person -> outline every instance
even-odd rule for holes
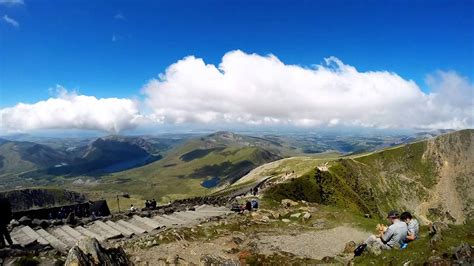
[[[8,231],[7,226],[10,222],[12,218],[11,205],[8,199],[4,197],[0,198],[0,248],[4,248],[6,245],[5,240],[7,241],[10,246],[12,246],[13,242]]]
[[[251,211],[252,210],[252,206],[251,201],[247,201],[245,205],[245,210]]]
[[[156,208],[157,204],[156,200],[154,198],[151,202],[151,208],[154,209]]]
[[[377,235],[372,235],[360,246],[363,248],[355,248],[361,253],[366,246],[378,247],[383,250],[389,250],[397,246],[401,247],[406,238],[408,232],[408,228],[406,223],[401,221],[398,211],[390,211],[387,216],[390,225],[385,232]],[[361,254],[355,254],[356,256]]]
[[[150,203],[147,199],[145,202],[145,208],[148,209],[150,208]]]
[[[410,212],[404,212],[400,215],[400,219],[407,224],[408,232],[406,239],[406,242],[414,241],[414,240],[418,239],[419,235],[419,222],[415,219],[412,216]]]
[[[131,212],[135,212],[136,209],[135,208],[133,204],[131,204],[130,211]]]

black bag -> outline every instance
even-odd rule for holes
[[[354,251],[354,256],[356,256],[354,257],[359,256],[363,253],[367,246],[367,244],[363,243],[365,244],[360,244]]]

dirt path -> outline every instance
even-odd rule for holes
[[[368,237],[369,233],[351,227],[343,226],[342,226],[331,229],[318,231],[308,232],[297,235],[295,235],[260,236],[259,242],[259,246],[261,253],[268,255],[278,251],[288,252],[300,257],[316,259],[321,259],[327,256],[335,256],[343,251],[346,243],[350,241],[360,242],[364,240]]]
[[[238,252],[240,250],[253,250],[260,254],[267,255],[284,252],[285,253],[290,253],[297,257],[320,260],[325,257],[333,257],[343,252],[346,243],[353,240],[357,243],[366,239],[369,233],[358,229],[347,226],[340,226],[335,228],[325,230],[309,231],[300,234],[296,233],[290,234],[259,233],[248,236],[240,232],[234,232],[224,236],[215,239],[204,241],[177,241],[172,243],[155,246],[149,249],[129,251],[132,256],[132,261],[139,265],[156,265],[168,263],[180,263],[185,264],[194,263],[199,264],[203,256],[210,255],[222,258],[231,261],[238,261],[239,257]],[[235,238],[243,240],[238,245],[235,241]]]

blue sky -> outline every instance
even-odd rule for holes
[[[225,53],[236,49],[264,56],[271,53],[284,63],[308,67],[324,63],[324,58],[334,56],[361,72],[385,70],[396,73],[406,80],[414,80],[423,92],[429,92],[430,88],[425,83],[425,78],[438,70],[455,72],[460,76],[473,80],[474,1],[208,1],[92,1],[0,0],[0,7],[0,65],[0,108],[13,106],[19,102],[32,103],[52,97],[48,90],[59,84],[70,90],[74,89],[83,94],[102,98],[113,97],[142,99],[141,88],[172,64],[186,56],[193,55],[217,66]]]

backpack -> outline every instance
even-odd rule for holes
[[[367,244],[363,243],[365,244],[360,244],[354,251],[354,255],[355,257],[359,256],[363,253],[367,246]]]

